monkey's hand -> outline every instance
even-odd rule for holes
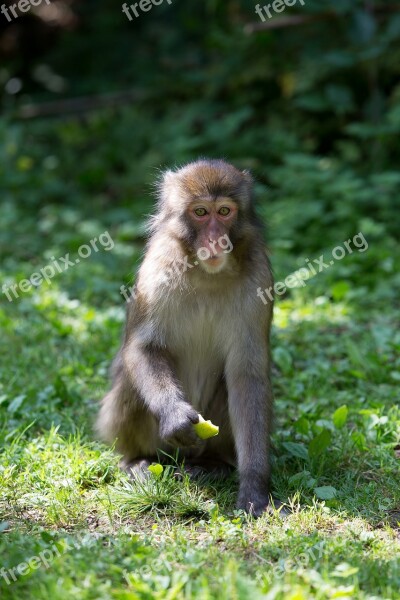
[[[193,425],[199,422],[199,415],[187,402],[180,402],[178,405],[174,404],[163,411],[160,417],[159,424],[159,433],[161,438],[168,443],[176,447],[182,447],[195,446],[200,442],[194,430]]]

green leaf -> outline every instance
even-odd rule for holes
[[[57,395],[61,400],[65,402],[69,400],[70,399],[67,386],[65,382],[61,376],[57,374],[54,384],[55,391]]]
[[[350,369],[349,374],[352,375],[358,379],[366,379],[366,375],[362,372],[358,370],[351,370]]]
[[[332,434],[328,429],[325,429],[319,434],[310,442],[308,450],[309,456],[312,458],[318,457],[327,449],[331,442]]]
[[[8,412],[12,413],[16,413],[26,398],[26,395],[22,394],[15,397],[12,401],[8,407]]]
[[[283,446],[292,456],[306,460],[309,458],[308,453],[306,448],[303,444],[292,442],[286,442],[282,444]]]
[[[55,540],[54,535],[51,533],[46,531],[42,531],[40,534],[41,539],[42,539],[47,543],[53,543]]]
[[[333,422],[336,428],[339,429],[343,428],[347,421],[348,413],[348,409],[347,405],[343,405],[340,407],[334,412],[333,417]]]
[[[317,497],[322,500],[331,500],[335,498],[337,494],[337,489],[331,486],[322,486],[314,489],[314,492]]]
[[[351,435],[351,438],[354,443],[354,444],[359,450],[363,450],[363,451],[367,450],[367,449],[366,439],[363,433],[357,431],[353,431]]]
[[[304,471],[297,473],[289,478],[289,483],[297,487],[304,487],[308,489],[313,488],[316,483],[316,479],[312,477],[309,471]]]
[[[289,351],[281,346],[279,346],[274,349],[273,354],[273,359],[274,361],[284,374],[288,374],[291,372],[293,364],[293,360],[291,355]]]
[[[351,288],[347,281],[339,281],[334,284],[331,289],[331,293],[333,298],[336,302],[343,300]]]
[[[308,433],[310,428],[310,424],[307,418],[303,416],[298,419],[298,421],[294,424],[296,430],[300,433],[304,435]]]

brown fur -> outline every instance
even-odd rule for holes
[[[187,459],[217,461],[238,467],[240,479],[238,506],[259,515],[268,503],[269,460],[268,455],[272,410],[272,396],[270,380],[269,333],[273,306],[263,304],[257,296],[257,289],[272,286],[272,276],[260,226],[256,219],[251,194],[251,176],[222,161],[201,160],[165,174],[160,184],[158,210],[150,225],[150,237],[144,259],[138,274],[136,299],[129,302],[124,342],[114,362],[112,388],[103,400],[97,427],[103,439],[115,444],[126,464],[154,458],[158,449],[168,451],[177,446]],[[188,257],[192,265],[199,245],[199,232],[191,223],[188,205],[199,198],[210,206],[221,197],[231,199],[238,206],[237,215],[227,227],[234,250],[226,255],[223,269],[216,273],[206,271],[201,265],[176,273],[176,263]],[[198,441],[192,426],[198,419],[198,412],[220,426],[220,435],[207,441]],[[166,272],[174,273],[167,286]]]

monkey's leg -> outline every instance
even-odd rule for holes
[[[206,419],[219,426],[219,434],[207,440],[201,454],[201,458],[208,460],[230,465],[236,468],[237,465],[235,445],[230,420],[228,401],[228,393],[225,378],[222,376],[212,397],[206,406],[202,409]]]
[[[190,454],[190,450],[185,452],[184,470],[193,478],[204,476],[208,476],[215,479],[223,479],[228,477],[233,471],[236,465],[235,447],[232,432],[229,421],[227,390],[225,381],[222,376],[214,392],[209,399],[209,400],[201,409],[207,419],[220,426],[220,430],[219,435],[202,442],[202,445],[197,453]]]
[[[139,459],[156,457],[158,441],[157,423],[145,408],[141,407],[133,389],[127,385],[122,373],[119,373],[115,379],[113,387],[103,400],[97,424],[97,429],[103,439],[111,444],[115,443],[116,450],[124,456],[121,462],[122,468]]]
[[[228,398],[230,418],[235,442],[240,482],[238,500],[238,507],[258,516],[267,508],[269,501],[269,441],[271,424],[272,402],[272,394],[268,376],[269,370],[267,345],[258,332],[248,331],[247,343],[251,338],[252,355],[237,351],[246,347],[246,339],[241,340],[242,344],[233,350],[227,361],[226,374],[228,390]]]

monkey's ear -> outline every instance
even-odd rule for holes
[[[157,188],[158,186],[158,195],[160,199],[165,198],[170,194],[172,190],[176,183],[178,176],[176,172],[172,170],[167,170],[161,173],[159,178]]]
[[[161,185],[168,185],[172,183],[175,179],[176,177],[176,173],[172,170],[166,170],[166,171],[162,173],[161,180]]]

